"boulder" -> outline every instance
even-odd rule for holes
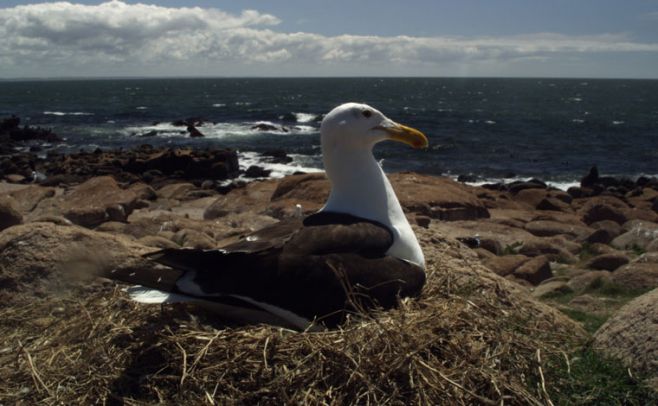
[[[597,243],[608,244],[615,238],[621,234],[622,232],[621,226],[617,223],[610,220],[604,220],[590,224],[590,227],[595,229],[585,237],[584,241],[590,244]]]
[[[611,278],[613,283],[627,290],[641,290],[652,289],[658,287],[658,263],[636,262],[632,262],[618,269],[612,273]]]
[[[238,158],[236,152],[231,150],[216,150],[194,151],[190,149],[167,149],[148,153],[145,150],[145,156],[134,157],[128,161],[123,168],[127,171],[138,174],[142,174],[148,171],[156,170],[165,175],[179,174],[188,179],[225,179],[237,176],[239,172]]]
[[[524,255],[531,257],[548,256],[552,261],[567,262],[575,262],[575,258],[573,254],[563,247],[557,244],[556,241],[543,238],[535,238],[535,239],[524,241],[523,245],[519,248],[518,253]]]
[[[542,283],[538,286],[532,291],[532,296],[536,298],[540,298],[554,295],[570,293],[572,290],[565,281],[559,280],[553,280]]]
[[[526,224],[524,228],[532,234],[536,236],[543,237],[559,235],[565,235],[574,238],[587,234],[589,230],[585,227],[581,227],[575,224],[567,224],[555,221],[545,220],[541,220],[537,221],[532,221]]]
[[[248,178],[264,178],[269,176],[272,171],[264,168],[265,167],[254,165],[250,165],[245,171],[244,176]]]
[[[608,271],[587,271],[574,276],[566,283],[572,291],[578,292],[582,292],[602,285],[607,282],[611,281],[611,273]]]
[[[539,202],[536,206],[536,210],[557,211],[569,211],[570,205],[562,200],[554,197],[546,197]]]
[[[527,206],[528,208],[535,209],[541,201],[547,198],[549,193],[548,189],[542,188],[531,188],[520,190],[515,196],[514,194],[512,199]]]
[[[615,307],[617,302],[613,299],[600,296],[596,296],[588,294],[582,294],[571,299],[568,304],[568,309],[574,309],[582,312],[601,316],[605,317],[609,316],[610,309]]]
[[[171,240],[163,237],[155,235],[156,236],[147,236],[140,238],[137,242],[145,246],[163,249],[176,249],[181,247]]]
[[[23,218],[17,208],[17,204],[14,199],[6,197],[0,197],[0,231],[5,229],[23,223]]]
[[[94,227],[106,221],[125,221],[127,217],[135,207],[138,197],[133,191],[122,189],[111,176],[107,176],[93,178],[74,188],[72,192],[63,196],[63,201],[61,208],[64,216],[76,224],[86,227]]]
[[[597,256],[593,258],[586,264],[586,268],[600,270],[613,271],[620,267],[629,263],[629,258],[623,254],[618,254],[612,253],[610,254],[605,254]]]
[[[553,276],[549,261],[546,256],[539,256],[526,261],[513,271],[513,276],[526,280],[534,285],[538,285],[543,281],[552,277]]]
[[[530,258],[526,256],[522,255],[505,255],[503,256],[498,256],[492,257],[483,262],[484,265],[498,275],[502,276],[506,276],[511,274],[519,267],[526,262],[530,260]]]
[[[13,183],[21,183],[25,182],[26,179],[25,176],[18,174],[9,174],[4,177],[8,182]]]
[[[584,238],[584,242],[586,242],[590,244],[597,243],[607,244],[611,242],[614,237],[608,230],[604,229],[598,229],[593,231],[588,235]]]
[[[83,281],[87,284],[91,278],[108,272],[113,269],[148,269],[152,266],[141,255],[154,250],[134,243],[123,237],[89,230],[78,226],[62,226],[51,223],[30,223],[10,228],[0,233],[0,296],[32,301],[34,296],[61,295],[62,290],[68,290],[67,285]]]
[[[647,245],[645,249],[649,252],[658,252],[658,238]]]
[[[158,197],[168,199],[175,199],[180,200],[185,196],[187,192],[196,188],[194,184],[190,183],[175,183],[164,186],[157,190]]]
[[[464,185],[446,177],[439,177],[414,173],[398,173],[388,175],[403,208],[407,211],[414,212],[434,218],[446,221],[469,220],[485,218],[489,218],[490,214],[484,203],[477,196],[477,188]]]
[[[211,237],[204,233],[191,229],[183,229],[177,232],[176,232],[172,239],[175,243],[183,247],[189,248],[200,249],[212,249],[217,247],[217,243]]]
[[[416,216],[415,217],[415,221],[417,225],[424,228],[428,228],[431,222],[431,218],[427,216],[418,215]]]
[[[633,228],[631,230],[624,233],[615,238],[611,243],[612,246],[621,249],[630,249],[635,247],[643,249],[647,248],[649,244],[658,239],[658,224],[645,222],[640,222]]]
[[[133,184],[128,187],[128,190],[136,194],[139,199],[144,200],[151,201],[157,199],[157,194],[155,190],[150,186],[142,182],[138,182]]]
[[[252,182],[243,187],[237,188],[232,190],[226,194],[217,198],[214,203],[207,207],[203,215],[203,219],[210,220],[220,218],[232,213],[240,213],[250,211],[260,213],[266,210],[274,192],[277,189],[278,181],[271,180],[259,181]],[[322,206],[317,204],[318,208]],[[283,180],[290,178],[291,177],[287,177]]]
[[[628,219],[622,210],[606,204],[595,204],[587,206],[583,213],[583,220],[587,225],[604,220],[610,220],[620,224],[625,223]]]
[[[621,226],[617,223],[613,221],[609,220],[604,220],[596,222],[589,225],[592,228],[598,230],[600,229],[605,230],[615,237],[619,235],[623,232]]]
[[[613,315],[594,335],[592,344],[594,348],[612,357],[619,358],[636,373],[646,375],[656,383],[658,378],[658,317],[658,289],[654,289],[628,303]]]
[[[29,187],[12,192],[10,195],[14,198],[17,203],[17,209],[22,213],[29,213],[43,200],[55,196],[56,192],[55,188],[33,185],[29,186]]]

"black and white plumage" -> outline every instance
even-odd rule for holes
[[[386,308],[393,307],[399,297],[418,296],[425,281],[423,253],[388,180],[372,154],[372,147],[382,140],[396,140],[420,149],[427,146],[427,138],[419,131],[394,122],[372,107],[363,104],[350,103],[334,108],[324,119],[321,126],[322,153],[326,172],[332,187],[326,205],[319,212],[304,218],[287,219],[247,235],[237,242],[214,250],[166,249],[149,255],[154,261],[172,268],[161,275],[115,275],[114,278],[143,285],[130,289],[131,298],[146,303],[193,302],[209,307],[227,316],[267,322],[303,329],[313,320],[334,324],[339,321],[355,299],[366,305],[376,304]]]

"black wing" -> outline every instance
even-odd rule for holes
[[[365,305],[376,303],[385,307],[394,306],[398,296],[414,296],[419,294],[425,279],[424,269],[385,254],[393,242],[393,235],[387,227],[375,222],[344,214],[323,212],[312,215],[303,220],[299,219],[286,220],[246,235],[239,241],[214,250],[167,249],[148,255],[155,261],[185,271],[195,270],[194,282],[208,295],[229,294],[244,296],[290,310],[308,318],[320,317],[341,312],[355,297],[350,292],[369,299]]]

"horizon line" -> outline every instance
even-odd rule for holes
[[[251,75],[237,76],[229,75],[225,76],[213,75],[186,76],[182,75],[147,76],[131,75],[107,76],[82,76],[56,76],[14,77],[0,78],[0,82],[37,81],[56,81],[99,80],[147,80],[180,79],[186,80],[197,79],[313,79],[504,79],[549,80],[658,80],[658,77],[609,77],[559,76],[449,76],[426,76],[420,75],[416,76],[354,75],[328,76],[281,76]]]

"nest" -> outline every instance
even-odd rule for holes
[[[430,267],[426,288],[420,300],[404,300],[396,310],[353,315],[340,329],[316,333],[299,333],[269,326],[233,326],[217,321],[216,317],[182,305],[165,307],[136,305],[129,301],[119,286],[107,281],[76,288],[56,296],[15,298],[14,305],[0,308],[0,403],[90,404],[149,404],[163,402],[178,404],[233,404],[238,403],[287,404],[543,404],[550,403],[550,383],[545,378],[546,359],[562,358],[562,349],[573,345],[573,325],[556,320],[556,313],[532,311],[523,295],[516,294],[503,279],[479,278],[470,273],[441,272]]]

